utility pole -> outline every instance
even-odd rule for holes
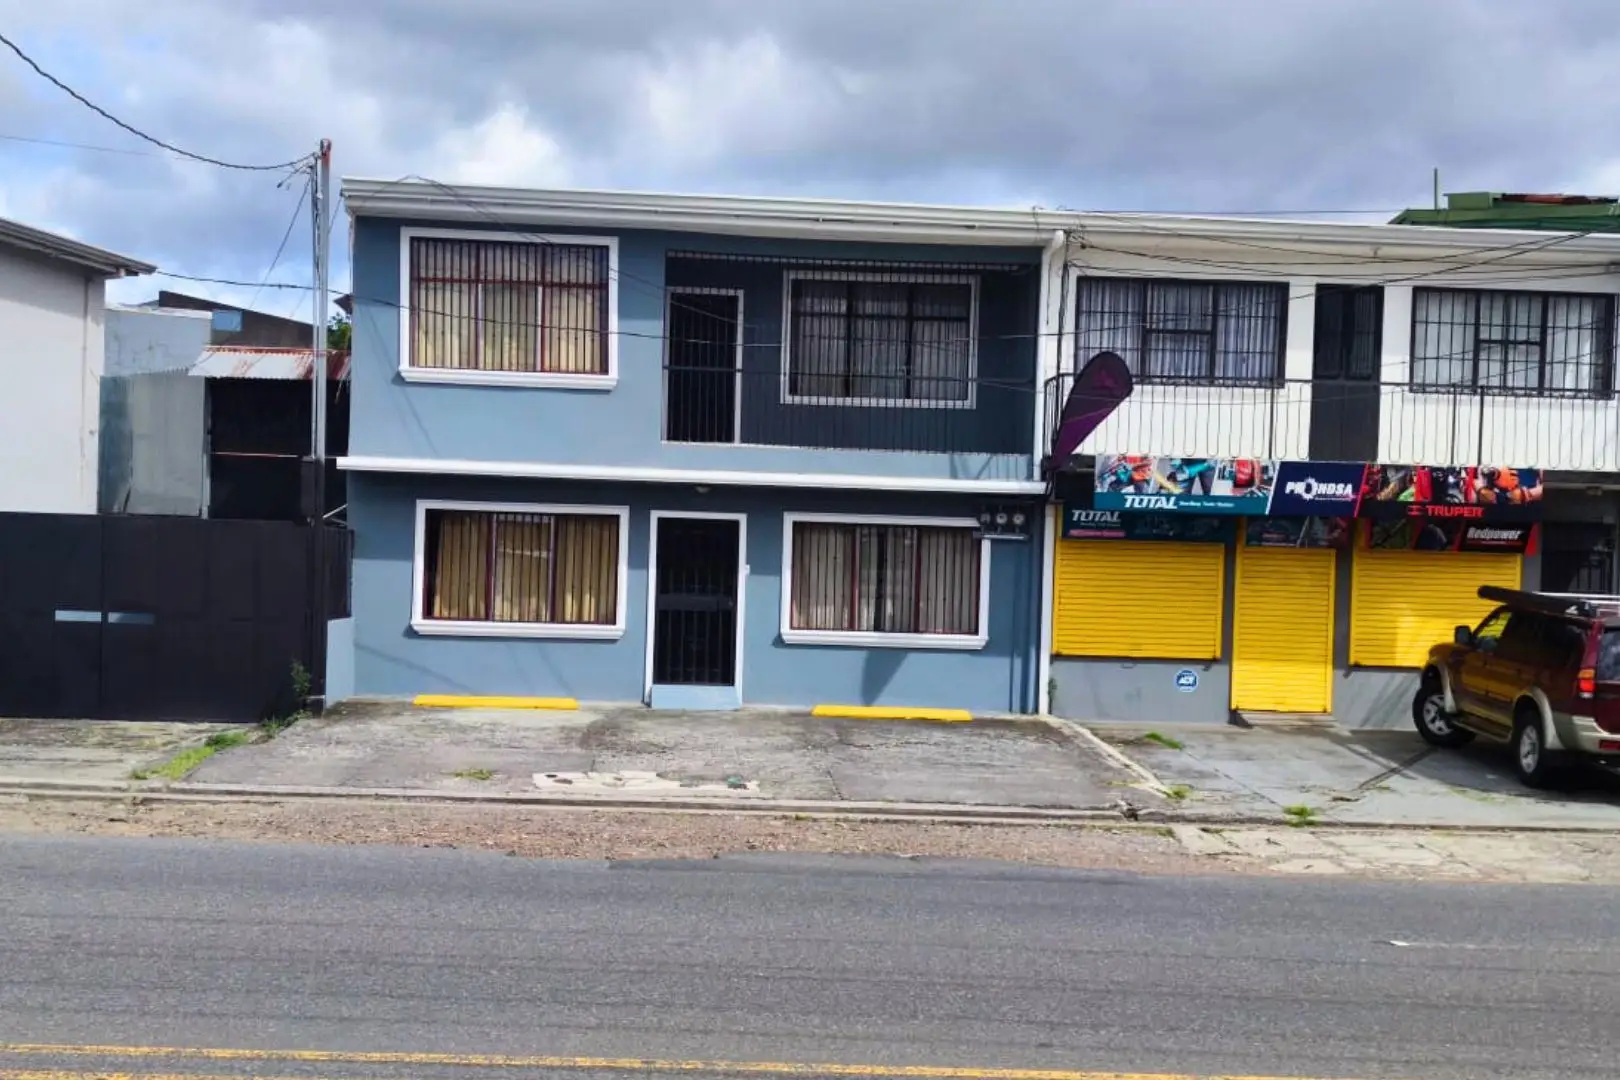
[[[331,140],[323,139],[310,163],[314,283],[312,313],[312,494],[311,537],[312,549],[310,709],[319,714],[326,706],[328,590],[326,503],[328,369],[328,336],[330,231],[329,208]]]

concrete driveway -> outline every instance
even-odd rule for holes
[[[665,795],[1086,809],[1115,807],[1134,777],[1067,729],[1037,720],[978,720],[963,724],[822,719],[790,711],[658,712],[638,706],[581,708],[576,711],[417,708],[403,704],[344,704],[322,719],[302,722],[270,741],[225,751],[207,761],[189,777],[192,782],[503,793],[654,796]]]
[[[1091,728],[1178,791],[1180,807],[1191,814],[1274,816],[1289,809],[1303,820],[1466,827],[1620,827],[1620,776],[1597,767],[1575,767],[1556,790],[1534,791],[1519,783],[1505,747],[1477,743],[1456,751],[1428,747],[1413,730],[1345,730],[1322,724],[1275,728],[1114,726]]]

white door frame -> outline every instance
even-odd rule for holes
[[[734,681],[732,685],[737,689],[740,703],[742,691],[745,632],[745,616],[749,570],[747,558],[747,513],[665,510],[652,510],[649,516],[649,537],[647,605],[644,680],[644,702],[650,703],[653,678],[654,638],[656,627],[657,562],[659,522],[666,519],[733,520],[738,523],[738,560],[734,658]]]
[[[742,416],[744,349],[744,316],[745,290],[741,288],[682,286],[666,286],[664,313],[665,335],[663,365],[663,389],[661,441],[667,443],[669,418],[668,401],[668,373],[671,343],[668,333],[670,314],[675,298],[679,295],[718,296],[735,296],[737,304],[737,319],[735,324],[733,438],[729,443],[711,445],[742,445],[741,424]]]

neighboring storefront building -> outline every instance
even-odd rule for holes
[[[1476,623],[1490,608],[1476,596],[1480,585],[1532,586],[1542,504],[1539,472],[1508,467],[1440,468],[1358,463],[1100,456],[1092,484],[1058,483],[1065,502],[1054,508],[1051,704],[1053,713],[1106,721],[1223,723],[1240,713],[1330,716],[1349,726],[1367,726],[1402,705],[1429,646],[1450,638],[1454,625]]]

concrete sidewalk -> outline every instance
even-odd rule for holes
[[[40,719],[0,719],[0,775],[10,780],[109,783],[128,780],[133,772],[160,764],[182,750],[202,743],[218,731],[238,729],[241,725]]]
[[[1135,778],[1083,734],[1036,719],[979,720],[966,724],[827,719],[792,711],[660,712],[637,706],[582,707],[576,711],[465,708],[431,709],[391,703],[344,704],[325,717],[300,723],[269,741],[227,750],[209,759],[186,779],[199,784],[421,791],[457,794],[764,800],[1024,807],[1069,810],[1117,808]]]
[[[1178,795],[1177,806],[1185,820],[1276,819],[1280,814],[1302,824],[1347,824],[1506,829],[1517,828],[1620,828],[1620,777],[1597,767],[1574,767],[1557,790],[1535,791],[1519,783],[1506,749],[1481,742],[1454,751],[1428,747],[1413,730],[1347,730],[1328,725],[1241,728],[1223,727],[1094,725],[1093,731],[1151,772]]]

